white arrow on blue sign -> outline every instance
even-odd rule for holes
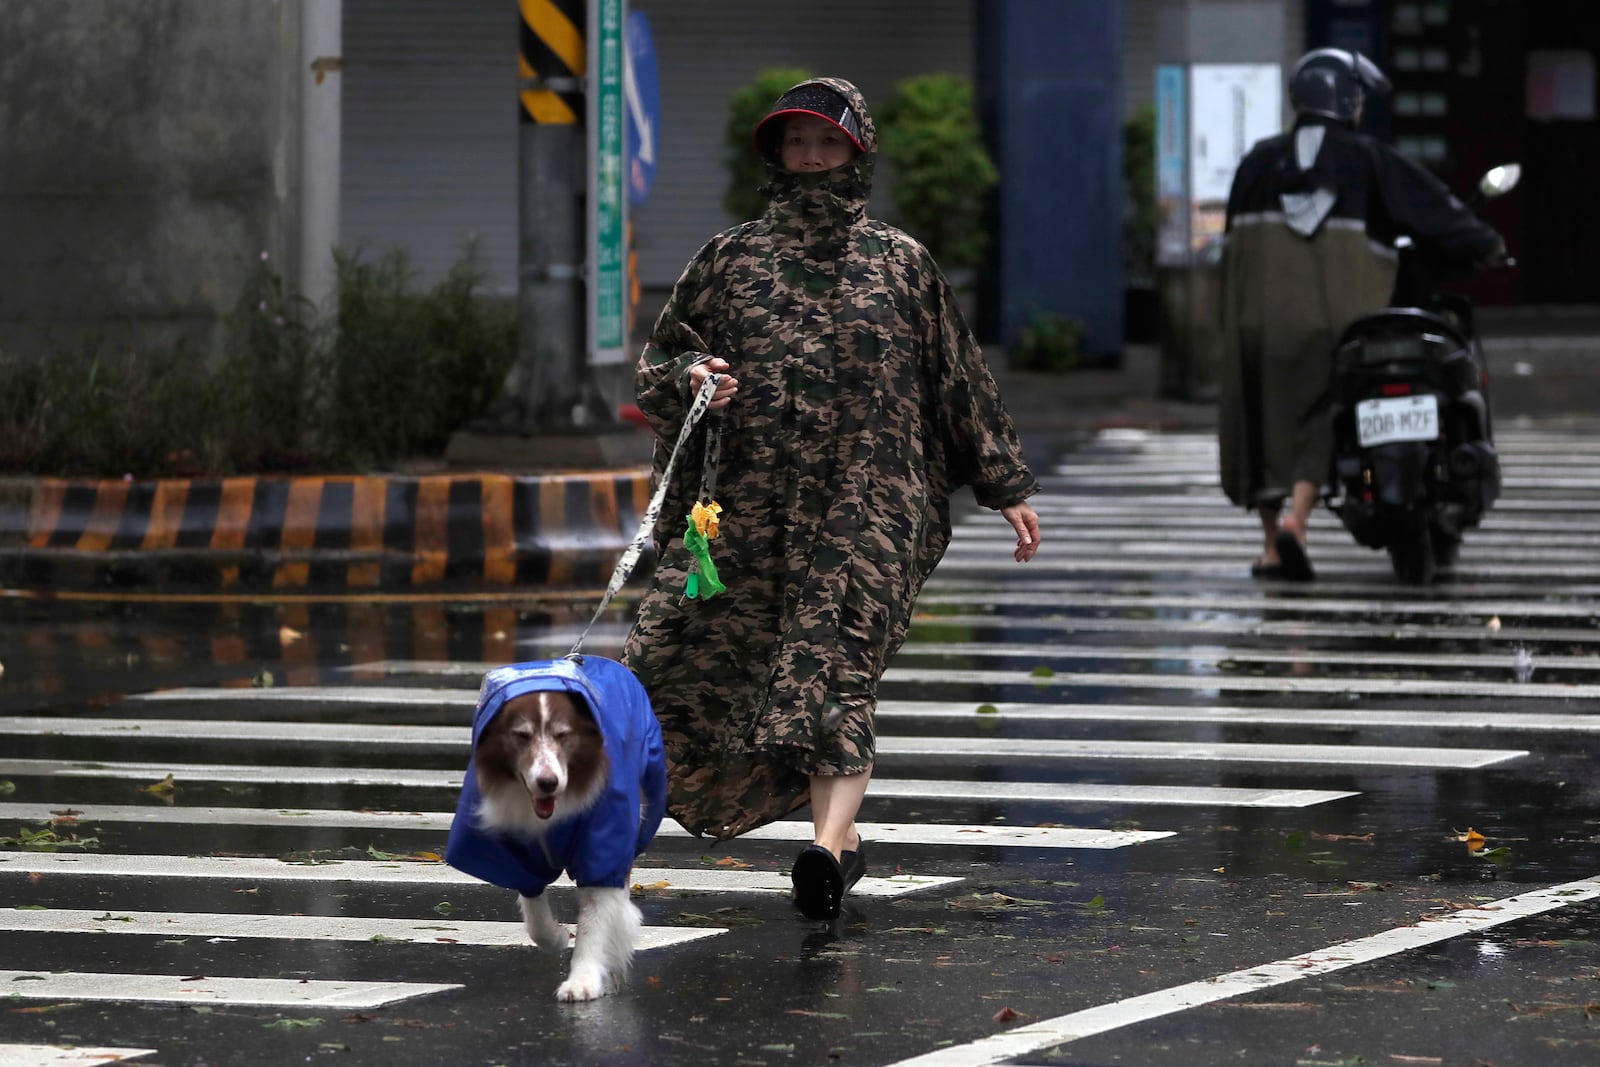
[[[637,206],[646,200],[652,186],[658,155],[660,123],[660,98],[656,59],[649,25],[644,12],[636,11],[628,15],[625,28],[625,70],[627,181],[629,202]]]

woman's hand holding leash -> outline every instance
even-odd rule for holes
[[[726,408],[737,391],[738,387],[737,379],[726,373],[729,368],[729,362],[719,357],[714,357],[692,366],[689,371],[691,390],[691,396],[697,393],[709,375],[714,373],[722,376],[718,383],[707,410],[717,412]]]

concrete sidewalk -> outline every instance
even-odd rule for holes
[[[601,588],[636,528],[650,497],[649,471],[642,467],[532,475],[492,472],[158,480],[0,479],[0,586],[48,592],[133,592],[167,594],[350,594],[495,591],[541,593]],[[1155,346],[1131,346],[1117,368],[1041,373],[1007,370],[996,352],[995,375],[1033,467],[1046,470],[1070,441],[1111,427],[1209,431],[1215,427],[1215,402],[1159,396],[1162,354]],[[1497,420],[1593,415],[1583,407],[1600,392],[1600,330],[1589,333],[1528,330],[1486,335]]]

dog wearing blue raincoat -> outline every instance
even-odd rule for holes
[[[664,816],[667,780],[661,732],[645,690],[626,666],[601,657],[576,656],[499,667],[485,675],[473,720],[472,752],[447,843],[445,862],[467,874],[518,892],[525,925],[536,948],[557,953],[568,944],[567,932],[553,917],[545,889],[565,872],[577,886],[578,920],[569,975],[555,993],[563,1001],[587,1001],[614,991],[628,971],[643,919],[628,895],[632,864],[651,842]]]

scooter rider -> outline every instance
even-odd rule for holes
[[[1367,93],[1387,93],[1390,83],[1372,62],[1358,52],[1323,47],[1300,58],[1287,86],[1296,121],[1289,132],[1257,142],[1238,167],[1230,190],[1221,277],[1223,349],[1220,377],[1219,437],[1222,487],[1232,503],[1258,511],[1265,545],[1251,572],[1254,576],[1308,582],[1314,575],[1306,549],[1307,524],[1329,466],[1332,441],[1329,414],[1318,403],[1329,377],[1335,341],[1350,320],[1390,304],[1397,277],[1396,237],[1405,236],[1440,270],[1471,267],[1503,253],[1502,240],[1432,175],[1387,145],[1355,131]],[[1278,521],[1285,497],[1290,499],[1290,513]]]

